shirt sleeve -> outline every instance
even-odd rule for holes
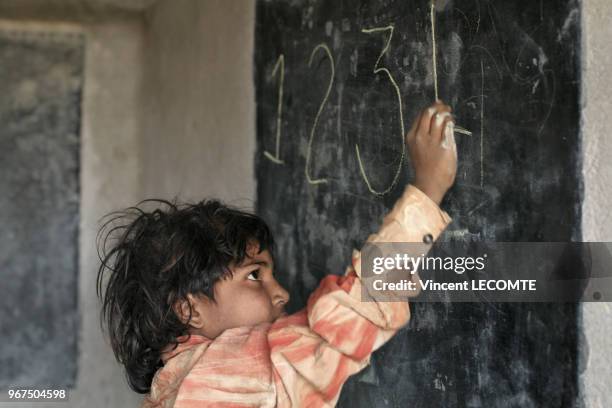
[[[410,318],[408,301],[362,301],[361,253],[354,249],[351,262],[343,276],[335,275],[326,276],[309,298],[305,309],[291,318],[274,325],[268,334],[276,383],[282,385],[283,390],[277,390],[277,406],[314,407],[328,407],[335,406],[342,387],[349,376],[356,373],[369,364],[371,353],[388,341]],[[429,197],[412,185],[408,185],[400,198],[384,219],[379,231],[369,236],[366,242],[419,242],[423,244],[416,256],[427,250],[451,221],[447,213],[441,210]]]

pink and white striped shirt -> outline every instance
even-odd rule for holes
[[[175,349],[162,354],[163,367],[158,370],[153,380],[150,393],[145,396],[140,408],[251,407],[334,407],[346,379],[369,365],[371,353],[380,347],[408,322],[410,315],[408,302],[361,302],[361,271],[360,252],[354,249],[351,263],[343,276],[327,275],[309,298],[305,308],[294,314],[278,318],[275,322],[228,329],[214,339],[193,335]],[[369,236],[367,242],[422,242],[425,235],[430,234],[435,241],[451,220],[429,197],[412,185],[408,185],[403,194],[386,216],[378,232]]]

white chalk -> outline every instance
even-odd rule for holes
[[[454,136],[454,122],[450,121],[449,121],[446,126],[444,134],[444,137],[441,146],[445,149],[452,149],[455,153],[456,151],[456,144]]]
[[[436,124],[437,126],[441,126],[444,121],[446,117],[447,117],[452,115],[448,112],[444,112],[436,114]]]

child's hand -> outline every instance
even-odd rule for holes
[[[439,205],[447,191],[454,184],[457,168],[457,153],[454,135],[454,122],[450,107],[439,101],[420,113],[406,137],[410,155],[415,171],[415,180],[413,185],[426,194]]]

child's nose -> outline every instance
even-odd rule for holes
[[[287,290],[286,290],[275,280],[273,284],[272,293],[272,301],[275,306],[280,307],[285,305],[288,303],[290,296]]]

